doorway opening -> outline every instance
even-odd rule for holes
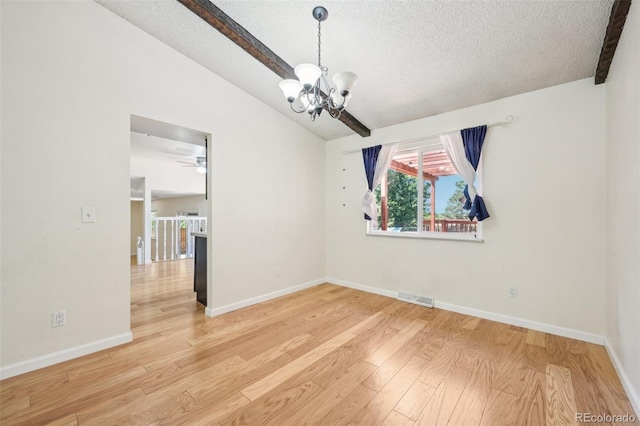
[[[208,227],[208,176],[210,168],[208,150],[209,133],[134,115],[131,115],[130,126],[131,153],[130,160],[131,224],[132,274],[152,272],[155,264],[167,261],[182,261],[191,269],[195,253],[195,233],[206,236]],[[135,314],[132,309],[132,325]],[[172,277],[162,277],[166,280]]]

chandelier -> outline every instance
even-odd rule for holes
[[[307,112],[313,122],[321,113],[325,108],[332,118],[338,118],[352,96],[351,91],[358,79],[355,73],[349,72],[339,72],[332,77],[336,88],[331,87],[327,81],[328,68],[321,65],[321,22],[327,19],[328,13],[326,8],[319,6],[313,9],[312,15],[318,22],[318,65],[306,63],[298,65],[294,71],[299,80],[289,79],[283,80],[279,85],[292,110],[297,113]],[[295,100],[300,100],[295,105]]]

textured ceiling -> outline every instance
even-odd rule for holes
[[[347,110],[371,130],[593,76],[595,71],[613,0],[509,1],[266,1],[221,0],[214,3],[292,66],[305,62],[315,62],[317,55],[317,23],[311,15],[313,7],[320,4],[328,9],[330,18],[322,24],[322,64],[329,67],[329,75],[345,70],[355,72],[360,77]],[[324,115],[312,124],[306,114],[292,113],[278,86],[280,78],[176,1],[127,1],[97,0],[100,4],[294,120],[326,140],[354,133],[345,125]]]

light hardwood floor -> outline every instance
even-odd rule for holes
[[[575,413],[610,414],[634,414],[604,347],[440,310],[425,308],[342,287],[326,284],[214,318],[206,318],[192,291],[192,259],[132,267],[131,320],[134,342],[0,382],[1,425],[161,425],[251,425],[346,424],[369,425],[558,425],[575,423]]]

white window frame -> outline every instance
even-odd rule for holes
[[[422,221],[418,220],[416,232],[401,232],[374,230],[373,231],[371,221],[366,220],[366,235],[371,236],[378,236],[396,238],[431,239],[460,241],[483,242],[482,225],[482,221],[477,221],[476,229],[475,233],[440,232],[432,231],[423,231]],[[416,214],[416,218],[422,218],[423,214],[424,204],[423,161],[418,161],[418,181],[417,185],[418,197],[418,204]],[[444,150],[444,146],[440,143],[437,143],[415,148],[420,160],[423,158],[423,154],[434,151]],[[482,193],[482,158],[481,156],[476,175],[476,188],[478,193]]]

